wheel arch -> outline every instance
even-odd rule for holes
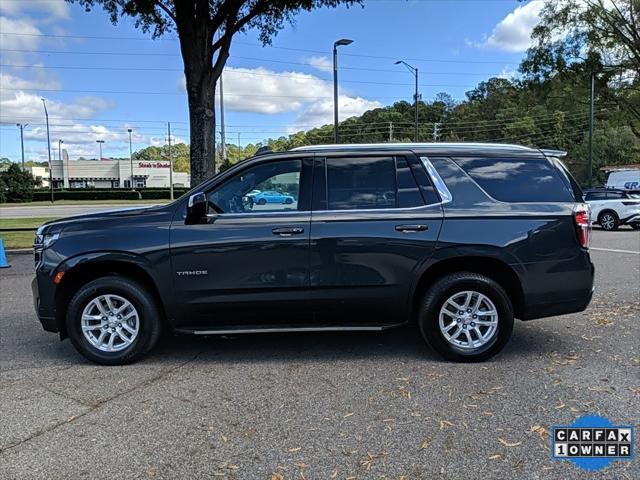
[[[613,209],[609,207],[605,208],[604,208],[599,211],[597,217],[598,222],[602,221],[601,220],[601,217],[606,213],[611,213],[615,215],[619,220],[620,218],[620,217],[618,213]]]
[[[500,259],[494,257],[482,256],[464,255],[442,259],[431,265],[422,273],[414,289],[411,302],[412,320],[415,320],[416,314],[419,310],[419,305],[424,295],[433,284],[446,275],[457,272],[468,272],[477,273],[488,277],[495,281],[505,290],[513,305],[515,317],[521,318],[525,308],[524,294],[520,278],[512,266]]]
[[[91,258],[74,259],[57,269],[65,272],[55,294],[55,303],[56,321],[58,325],[61,338],[65,338],[67,335],[65,318],[67,314],[69,304],[73,296],[83,285],[98,278],[115,275],[132,280],[146,288],[153,298],[162,314],[161,322],[166,325],[167,319],[165,305],[155,280],[144,264],[137,256],[128,254],[122,255],[110,252],[91,255]]]

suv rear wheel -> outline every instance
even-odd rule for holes
[[[598,222],[604,230],[609,231],[613,231],[618,229],[619,225],[619,217],[615,212],[611,211],[606,211],[599,214]]]
[[[152,296],[139,284],[123,277],[107,276],[93,281],[80,288],[70,302],[66,320],[67,332],[75,348],[88,359],[100,364],[109,365],[118,365],[130,363],[149,351],[155,344],[160,336],[161,328],[160,313]]]
[[[423,300],[419,314],[419,324],[422,335],[430,346],[448,360],[463,362],[473,362],[486,360],[496,354],[504,347],[511,335],[514,321],[512,304],[504,289],[495,281],[483,275],[470,272],[459,272],[442,277],[428,290]]]

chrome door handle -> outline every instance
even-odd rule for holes
[[[396,231],[404,233],[411,232],[425,231],[429,229],[427,225],[418,224],[416,225],[396,225],[395,228]]]
[[[284,227],[282,228],[273,228],[272,230],[272,234],[281,236],[286,237],[293,235],[298,235],[304,233],[304,228],[300,227]]]

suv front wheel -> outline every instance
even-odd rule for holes
[[[495,281],[483,275],[470,272],[459,272],[442,277],[428,290],[423,300],[419,314],[419,324],[422,335],[430,346],[448,360],[463,362],[474,362],[486,360],[496,354],[504,347],[511,335],[514,321],[512,304],[504,289]]]
[[[126,278],[115,276],[107,276],[92,281],[79,289],[70,302],[66,320],[67,332],[75,348],[88,359],[103,365],[120,365],[130,363],[146,353],[154,346],[160,335],[161,328],[160,313],[153,298],[141,285]]]

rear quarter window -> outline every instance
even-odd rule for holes
[[[575,198],[573,193],[562,179],[556,168],[547,159],[523,158],[452,158],[475,182],[492,197],[502,202],[574,202]]]

